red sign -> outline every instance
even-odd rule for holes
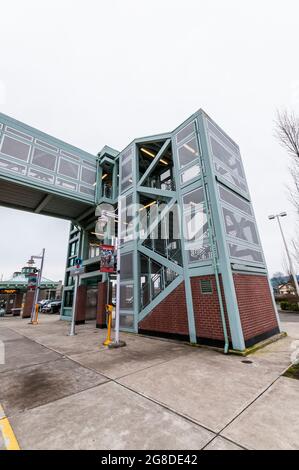
[[[30,290],[35,290],[37,282],[37,273],[35,272],[33,272],[28,275],[28,284],[27,289]]]
[[[114,255],[115,247],[111,245],[101,245],[100,248],[100,258],[101,256],[100,265],[100,271],[103,272],[111,273],[115,271]]]

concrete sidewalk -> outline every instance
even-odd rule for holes
[[[0,318],[0,339],[5,342],[6,362],[0,366],[0,400],[21,448],[26,449],[242,449],[299,449],[299,381],[281,376],[290,363],[291,354],[299,347],[299,315],[282,314],[282,327],[290,335],[245,358],[233,355],[226,356],[216,351],[192,347],[181,343],[127,334],[121,334],[127,343],[127,348],[108,350],[102,345],[106,332],[95,328],[94,322],[79,326],[75,337],[67,336],[69,325],[53,315],[41,315],[39,325],[33,326],[19,318]]]

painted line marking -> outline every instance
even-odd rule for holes
[[[2,433],[6,449],[9,450],[20,450],[20,448],[17,440],[9,421],[5,414],[3,407],[0,404],[0,430]]]

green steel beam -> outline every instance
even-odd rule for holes
[[[159,163],[160,159],[161,159],[168,148],[171,142],[171,139],[167,139],[165,143],[163,145],[160,150],[154,158],[153,160],[139,181],[139,186],[143,186],[142,185],[146,179],[156,167]]]
[[[181,275],[183,274],[183,268],[177,264],[173,262],[154,251],[149,249],[144,246],[139,242],[138,245],[138,251],[148,257],[152,259],[158,263],[164,266]]]
[[[181,284],[184,280],[183,276],[178,276],[159,294],[139,313],[138,317],[138,321],[140,322],[162,301],[176,288]]]

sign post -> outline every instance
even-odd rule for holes
[[[75,336],[76,334],[75,330],[76,314],[77,292],[79,284],[80,273],[81,274],[85,272],[85,268],[82,264],[82,259],[80,258],[76,258],[75,260],[76,266],[70,271],[70,275],[75,278],[74,292],[73,301],[72,318],[70,331],[69,336]]]

